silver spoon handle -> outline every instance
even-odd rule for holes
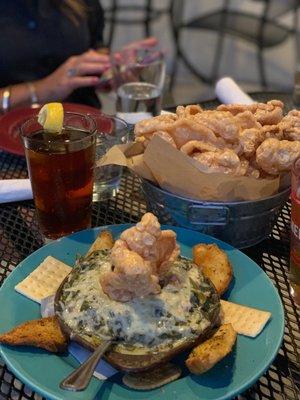
[[[74,371],[66,378],[60,383],[60,388],[75,391],[81,391],[85,389],[89,383],[95,369],[101,357],[106,351],[113,341],[109,340],[105,341],[98,347],[96,349],[87,360]]]

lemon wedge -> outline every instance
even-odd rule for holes
[[[50,133],[58,135],[62,132],[63,122],[64,116],[64,112],[62,104],[57,102],[52,102],[54,103],[49,103],[44,105],[40,110],[38,116],[38,122],[43,126],[44,130]]]

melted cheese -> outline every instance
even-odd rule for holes
[[[61,305],[61,317],[75,331],[100,337],[115,337],[125,341],[127,345],[156,347],[198,336],[210,323],[203,313],[193,302],[193,287],[190,277],[195,281],[201,280],[201,276],[197,267],[193,266],[187,271],[181,271],[179,286],[170,283],[163,287],[160,294],[141,298],[137,298],[125,303],[118,302],[111,299],[104,293],[99,282],[100,275],[112,269],[108,257],[102,256],[97,258],[92,269],[84,268],[80,273],[78,278],[64,288],[63,293],[63,301]],[[174,268],[174,273],[178,273],[178,264]]]

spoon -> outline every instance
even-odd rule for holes
[[[81,391],[85,389],[89,383],[96,367],[99,361],[102,356],[107,350],[111,345],[113,341],[111,340],[105,340],[100,344],[86,361],[82,364],[63,380],[60,384],[60,388],[62,389],[74,391]]]

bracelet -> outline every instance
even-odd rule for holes
[[[38,99],[36,91],[35,86],[32,82],[27,82],[26,84],[28,88],[30,94],[31,104],[33,105],[37,105],[38,103]]]
[[[9,110],[10,106],[10,103],[11,87],[9,86],[5,88],[2,97],[2,105],[1,103],[2,112],[5,113]]]

